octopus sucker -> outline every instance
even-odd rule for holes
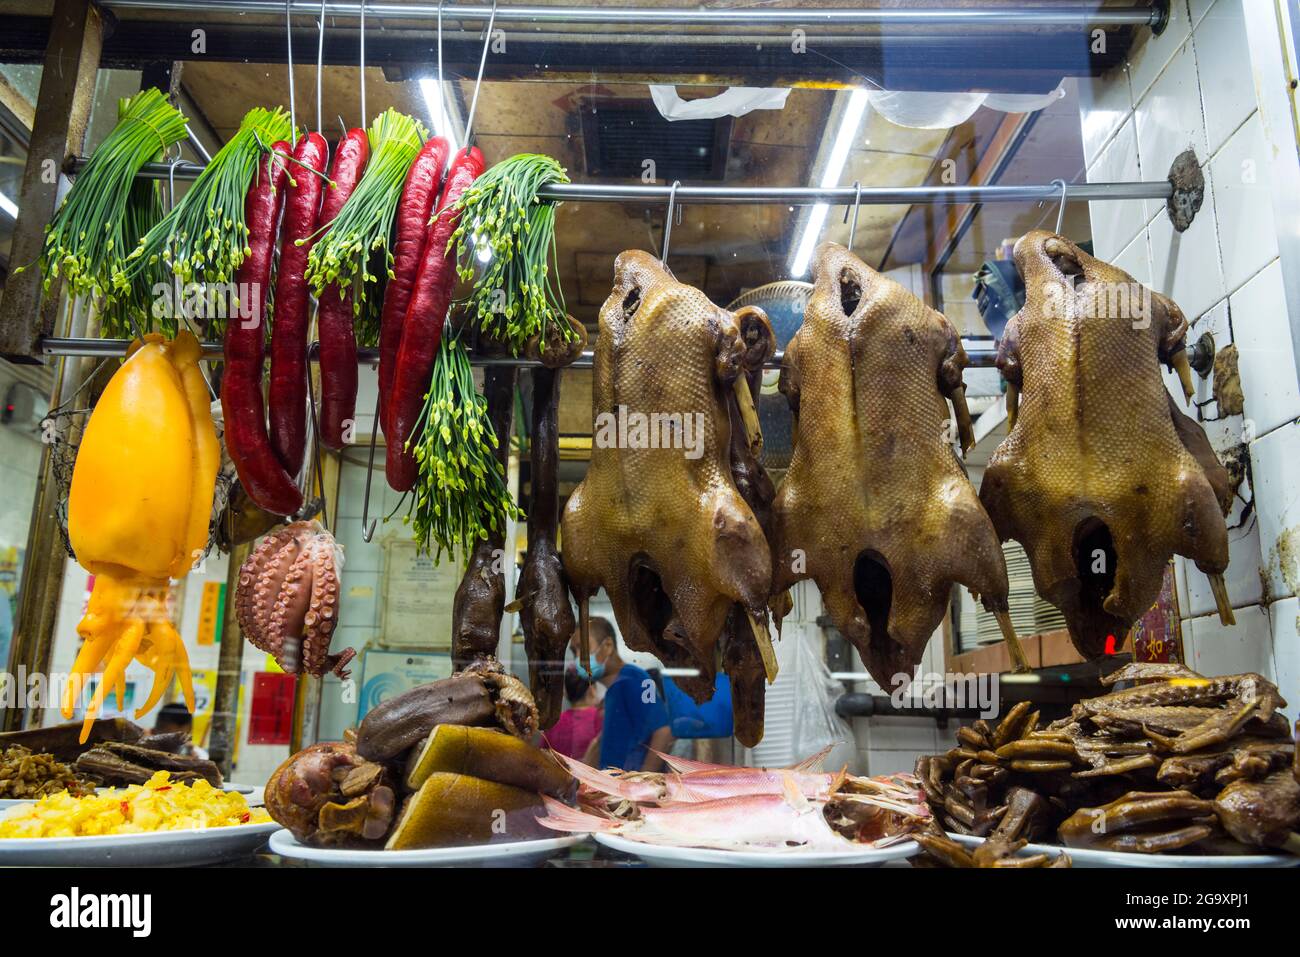
[[[331,656],[328,650],[338,621],[339,575],[343,559],[342,548],[318,522],[296,522],[267,536],[253,551],[240,569],[236,598],[236,616],[242,632],[252,645],[272,655],[285,672],[321,675],[329,671],[344,679],[350,675],[345,666],[356,656],[352,648]]]

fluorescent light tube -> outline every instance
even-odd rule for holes
[[[820,188],[831,188],[837,186],[856,138],[869,101],[869,91],[858,88],[851,93],[842,115],[840,125],[819,181]],[[811,208],[790,262],[790,274],[792,278],[801,278],[807,273],[817,240],[825,223],[829,209],[829,204],[817,204]]]

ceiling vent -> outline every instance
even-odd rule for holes
[[[587,176],[614,179],[640,179],[647,170],[646,160],[654,161],[653,177],[657,182],[720,180],[724,177],[733,119],[729,117],[707,120],[667,121],[650,100],[602,100],[583,102],[581,112]]]

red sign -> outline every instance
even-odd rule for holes
[[[1160,595],[1155,604],[1135,624],[1132,631],[1133,641],[1133,661],[1138,662],[1178,662],[1183,660],[1177,599],[1175,592],[1173,564],[1166,567]]]
[[[294,696],[296,679],[294,675],[259,672],[254,675],[250,711],[249,744],[261,744],[284,745],[290,743]]]

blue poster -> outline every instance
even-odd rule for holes
[[[379,703],[413,688],[452,675],[452,661],[449,653],[412,653],[407,651],[368,649],[363,654],[361,687],[358,702],[357,723]]]

